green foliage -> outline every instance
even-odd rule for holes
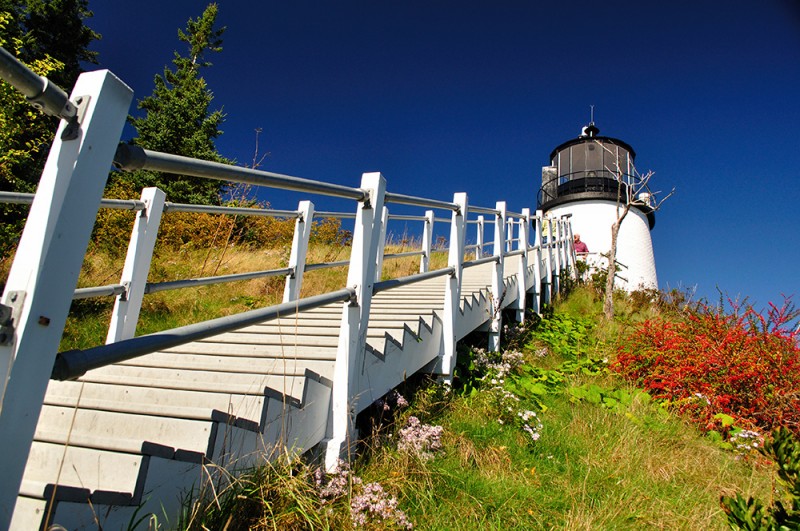
[[[31,59],[49,56],[63,64],[63,68],[51,75],[50,79],[69,93],[77,78],[83,70],[80,66],[80,62],[97,64],[97,52],[88,50],[93,41],[101,39],[100,35],[84,24],[85,20],[94,16],[88,5],[88,0],[26,0],[27,8],[27,18],[25,25],[27,32],[24,38],[25,57]]]
[[[69,93],[80,72],[80,61],[95,62],[95,54],[87,49],[89,45],[100,36],[83,24],[93,14],[88,9],[86,0],[0,0],[0,45],[38,74],[47,77]],[[36,189],[57,124],[57,119],[40,113],[27,103],[25,98],[4,81],[0,81],[0,190],[30,193]],[[0,208],[0,255],[9,256],[16,245],[22,229],[26,213],[26,207],[3,204]]]
[[[732,529],[741,529],[749,531],[763,531],[800,529],[800,441],[787,429],[782,427],[773,433],[760,450],[762,454],[774,461],[779,482],[786,496],[786,500],[777,499],[769,506],[752,497],[745,498],[738,492],[735,497],[721,496],[720,501]]]
[[[163,74],[154,78],[155,87],[152,95],[139,101],[138,108],[145,112],[144,117],[129,118],[138,135],[132,143],[147,149],[217,162],[228,162],[217,151],[213,141],[222,133],[219,128],[225,118],[222,110],[210,110],[213,96],[201,74],[201,69],[212,65],[206,58],[211,53],[221,51],[221,36],[225,28],[215,28],[218,6],[212,3],[208,5],[200,17],[196,19],[188,19],[186,32],[179,31],[179,40],[188,44],[188,55],[184,56],[176,52],[173,61],[173,69],[165,68]],[[138,171],[130,174],[115,173],[113,178],[131,181],[136,189],[152,186],[157,186],[165,192],[169,201],[184,203],[207,204],[219,204],[224,183],[213,180],[147,171]]]
[[[590,333],[594,326],[593,320],[585,317],[573,316],[558,313],[542,319],[535,329],[535,340],[545,344],[552,353],[565,358],[577,358],[588,355],[591,344]]]
[[[639,390],[629,390],[620,388],[614,389],[609,389],[594,383],[588,383],[582,385],[569,388],[569,392],[572,401],[585,401],[611,410],[618,413],[626,413],[634,402],[648,403],[651,399],[650,395],[643,391]]]

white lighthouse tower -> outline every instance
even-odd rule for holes
[[[638,193],[637,199],[622,223],[618,237],[616,258],[619,265],[615,286],[630,291],[642,288],[657,288],[658,284],[650,232],[655,225],[655,216],[648,194],[639,189],[640,179],[634,168],[635,151],[626,142],[610,137],[598,136],[599,130],[592,120],[578,138],[565,142],[554,149],[550,156],[551,165],[542,168],[542,184],[538,198],[539,207],[546,216],[554,218],[570,214],[573,234],[579,234],[589,251],[587,260],[591,265],[607,266],[608,262],[602,255],[609,253],[611,246],[611,228],[617,217],[617,209],[623,207],[630,193]]]

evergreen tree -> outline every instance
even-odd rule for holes
[[[165,68],[163,75],[157,75],[154,80],[155,87],[152,95],[139,101],[138,108],[146,112],[145,117],[129,119],[139,135],[132,142],[147,149],[218,162],[227,162],[217,151],[213,141],[221,134],[219,127],[225,118],[221,110],[210,111],[213,96],[201,74],[201,69],[212,65],[206,58],[210,53],[221,51],[221,36],[225,28],[215,29],[215,25],[218,9],[216,4],[209,4],[199,18],[188,20],[186,32],[178,31],[179,40],[188,44],[188,55],[183,56],[176,52],[173,61],[174,69]],[[219,181],[145,171],[140,171],[125,175],[118,175],[119,179],[130,180],[137,189],[147,186],[157,186],[164,190],[169,200],[177,202],[218,204],[223,183]]]
[[[97,52],[87,49],[94,40],[98,40],[102,37],[82,22],[94,15],[88,8],[88,0],[27,0],[27,14],[25,44],[26,54],[32,58],[38,58],[47,55],[63,64],[62,69],[50,75],[51,80],[69,92],[83,70],[80,66],[80,62],[97,64]]]

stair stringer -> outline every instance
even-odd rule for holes
[[[416,333],[406,326],[403,330],[402,339],[398,340],[386,333],[380,347],[368,344],[363,356],[359,361],[356,392],[358,396],[356,413],[361,412],[405,380],[419,371],[440,355],[443,330],[442,322],[438,312],[432,312],[431,325],[429,326],[424,318],[420,316]]]

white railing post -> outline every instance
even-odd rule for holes
[[[425,218],[422,239],[422,248],[423,254],[420,261],[420,272],[422,273],[430,271],[430,266],[432,243],[432,238],[434,222],[434,210],[429,210],[425,212]]]
[[[562,257],[561,264],[562,270],[568,269],[570,265],[569,258],[568,232],[567,225],[567,219],[562,216],[560,220],[560,224],[562,231]]]
[[[505,247],[507,253],[513,251],[514,235],[514,229],[515,221],[512,219],[507,220],[506,233],[506,243]]]
[[[562,271],[563,265],[562,259],[563,255],[563,239],[562,220],[559,218],[555,218],[550,222],[554,225],[555,235],[555,248],[553,280],[553,292],[552,297],[556,298],[559,296],[560,288],[560,276]]]
[[[484,257],[484,249],[485,219],[483,215],[479,215],[477,222],[477,241],[476,254],[475,258],[478,259]]]
[[[498,258],[494,265],[494,271],[492,277],[491,292],[492,290],[492,315],[490,316],[488,349],[491,351],[498,351],[500,344],[500,337],[502,326],[502,304],[505,296],[504,271],[504,257],[507,217],[507,210],[505,202],[496,202],[496,209],[501,212],[495,217],[494,246],[493,244],[494,255]]]
[[[453,372],[456,363],[457,329],[457,320],[460,313],[461,285],[463,268],[465,234],[468,200],[466,193],[456,193],[453,200],[460,208],[453,212],[450,231],[448,266],[455,270],[446,280],[444,306],[441,359],[438,371],[446,382],[452,382]]]
[[[533,258],[535,265],[533,272],[534,276],[533,282],[535,287],[533,301],[533,310],[537,315],[541,315],[542,280],[542,261],[543,257],[542,250],[542,211],[537,211],[534,220],[534,239]]]
[[[323,442],[326,468],[333,471],[342,455],[347,455],[355,437],[354,424],[357,399],[359,361],[365,354],[367,332],[380,234],[379,217],[382,213],[386,186],[385,180],[380,173],[365,173],[362,177],[361,188],[369,192],[369,199],[359,204],[355,221],[347,286],[356,289],[355,299],[343,304],[342,319],[333,378],[330,418],[326,440]]]
[[[544,218],[543,223],[545,225],[543,234],[546,238],[545,249],[546,277],[545,288],[545,303],[550,304],[553,299],[553,285],[554,281],[553,268],[553,243],[552,220],[549,218]]]
[[[379,236],[378,240],[379,244],[377,250],[375,276],[375,281],[378,282],[382,279],[383,264],[386,244],[386,233],[389,216],[388,208],[384,205],[380,219]]]
[[[298,208],[299,215],[296,219],[292,245],[288,267],[293,270],[286,278],[283,300],[283,302],[287,302],[297,300],[300,298],[308,248],[313,225],[313,220],[315,208],[313,203],[309,201],[299,201]]]
[[[145,209],[139,212],[134,223],[124,266],[119,283],[126,287],[126,291],[116,297],[105,344],[109,344],[134,337],[140,313],[147,281],[165,202],[165,193],[157,188],[152,187],[143,189],[141,199],[146,204]]]
[[[530,277],[528,269],[529,265],[529,253],[530,243],[529,239],[530,219],[530,209],[526,208],[522,210],[523,219],[519,221],[518,242],[518,248],[523,251],[519,258],[519,266],[517,275],[518,279],[518,310],[517,321],[521,323],[525,322],[525,315],[527,300],[528,285],[530,284]]]
[[[565,229],[566,235],[565,235],[567,251],[567,262],[572,279],[577,279],[577,269],[576,265],[577,259],[574,249],[573,234],[570,218],[565,218]]]
[[[80,75],[70,97],[71,101],[82,100],[86,105],[78,137],[71,140],[60,139],[67,122],[60,121],[7,281],[2,301],[11,312],[11,320],[3,328],[4,341],[0,348],[0,466],[3,476],[0,482],[0,529],[8,529],[48,382],[106,181],[127,115],[132,97],[131,89],[107,70]]]

